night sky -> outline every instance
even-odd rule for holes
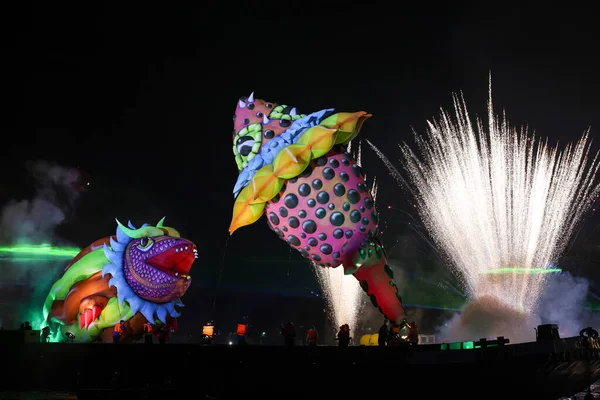
[[[591,125],[593,138],[600,134],[600,92],[598,27],[589,10],[518,9],[497,7],[419,9],[338,5],[316,8],[250,1],[203,8],[82,6],[76,9],[54,3],[24,9],[10,17],[12,47],[4,51],[6,72],[3,94],[9,105],[2,136],[0,203],[31,196],[32,187],[23,163],[29,160],[47,160],[68,167],[78,167],[89,175],[91,184],[75,209],[57,229],[57,235],[81,247],[115,231],[114,217],[139,224],[167,216],[167,222],[199,246],[201,259],[195,267],[198,285],[222,284],[260,286],[262,281],[281,282],[281,291],[317,288],[308,266],[269,230],[264,219],[239,230],[227,241],[237,171],[231,150],[232,117],[238,98],[254,92],[258,98],[293,105],[305,113],[329,107],[345,111],[365,110],[373,114],[361,132],[394,159],[396,142],[412,140],[411,126],[423,134],[427,119],[437,115],[439,107],[451,108],[451,93],[463,91],[471,112],[485,116],[490,69],[497,112],[505,109],[513,125],[529,124],[539,134],[561,143],[576,139]],[[378,158],[364,146],[363,170],[380,178],[378,203],[403,207],[409,200],[393,181]],[[399,217],[384,213],[389,226]]]

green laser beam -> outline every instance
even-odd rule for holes
[[[539,274],[554,273],[558,273],[562,272],[562,269],[556,268],[547,268],[549,269],[541,268],[500,268],[484,271],[483,274]]]
[[[5,258],[9,257],[21,259],[25,255],[24,259],[34,256],[43,256],[47,258],[71,258],[76,256],[80,251],[80,249],[68,247],[54,247],[49,244],[32,245],[28,244],[22,244],[24,245],[6,246],[0,247],[0,257]]]

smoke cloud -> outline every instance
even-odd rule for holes
[[[498,300],[491,297],[484,297],[468,301],[459,314],[444,323],[437,331],[437,336],[450,342],[476,340],[480,338],[494,339],[500,335],[510,339],[511,343],[527,342],[536,340],[536,327],[541,324],[556,324],[559,328],[560,337],[567,337],[578,336],[581,329],[590,326],[597,327],[600,320],[592,311],[586,310],[585,306],[589,291],[589,283],[586,278],[572,276],[569,272],[549,276],[538,307],[535,312],[526,314],[508,307]]]
[[[14,199],[6,203],[0,211],[0,246],[11,246],[25,244],[37,245],[46,243],[64,246],[70,244],[56,234],[56,229],[74,210],[82,190],[80,183],[81,175],[78,169],[65,167],[49,161],[32,161],[25,164],[34,186],[34,193],[31,198]],[[9,253],[0,253],[0,267],[3,278],[0,282],[0,326],[7,329],[16,328],[22,321],[29,320],[35,328],[37,323],[41,322],[41,312],[44,299],[53,281],[58,277],[65,265],[65,260],[37,260],[33,261],[26,256]]]
[[[34,181],[35,189],[35,194],[32,199],[12,200],[2,208],[0,215],[0,242],[5,244],[24,243],[41,243],[55,238],[55,230],[58,225],[65,220],[68,213],[72,211],[80,195],[80,191],[77,186],[81,176],[77,169],[63,167],[57,164],[46,161],[27,162],[26,167]]]

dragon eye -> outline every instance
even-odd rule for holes
[[[153,241],[151,238],[141,238],[139,243],[137,246],[137,248],[143,251],[148,251],[152,246],[154,242]]]

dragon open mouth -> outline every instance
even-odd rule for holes
[[[174,276],[187,280],[192,279],[188,274],[195,259],[198,258],[196,245],[189,243],[174,246],[163,252],[147,259],[146,263],[151,266],[166,272]]]

